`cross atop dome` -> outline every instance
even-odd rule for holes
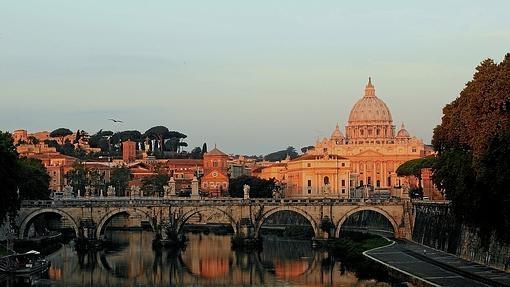
[[[375,97],[375,88],[371,81],[371,77],[369,77],[369,80],[365,88],[365,97]]]

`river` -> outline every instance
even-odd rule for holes
[[[289,240],[277,237],[266,237],[261,251],[232,251],[229,235],[199,234],[186,234],[189,240],[186,247],[179,251],[156,251],[152,249],[153,233],[145,231],[107,231],[107,236],[114,243],[109,247],[99,252],[77,253],[71,243],[63,244],[61,248],[47,256],[52,263],[45,280],[41,279],[37,283],[42,286],[92,286],[97,287],[110,286],[225,286],[391,286],[390,284],[369,278],[361,279],[344,264],[335,260],[326,252],[313,250],[310,241]]]

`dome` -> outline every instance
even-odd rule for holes
[[[364,97],[359,100],[353,107],[350,113],[348,123],[350,125],[363,125],[371,123],[375,124],[384,122],[385,123],[392,123],[392,118],[391,114],[385,103],[380,99],[376,97],[375,93],[375,89],[371,82],[371,80],[369,77],[369,81],[365,88],[365,93]]]
[[[402,123],[401,127],[396,136],[398,138],[409,138],[411,137],[409,133],[405,128],[404,124]]]
[[[344,139],[344,137],[339,128],[339,126],[337,123],[336,127],[331,136],[331,140],[340,140]]]

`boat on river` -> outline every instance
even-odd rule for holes
[[[37,251],[32,250],[25,253],[8,255],[0,258],[0,272],[5,273],[22,275],[23,274],[30,274],[38,272],[43,272],[47,270],[50,266],[50,262],[43,256]]]

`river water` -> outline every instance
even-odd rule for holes
[[[361,279],[340,262],[333,260],[327,252],[313,251],[310,241],[288,240],[276,237],[264,239],[263,250],[254,252],[232,251],[229,235],[199,234],[186,234],[189,240],[186,247],[179,251],[156,251],[152,249],[153,233],[145,231],[107,231],[107,237],[112,239],[113,245],[102,251],[82,254],[75,251],[71,243],[63,245],[60,249],[48,255],[51,265],[47,278],[38,281],[41,286],[158,286],[278,286],[390,286],[390,284],[371,279]]]

